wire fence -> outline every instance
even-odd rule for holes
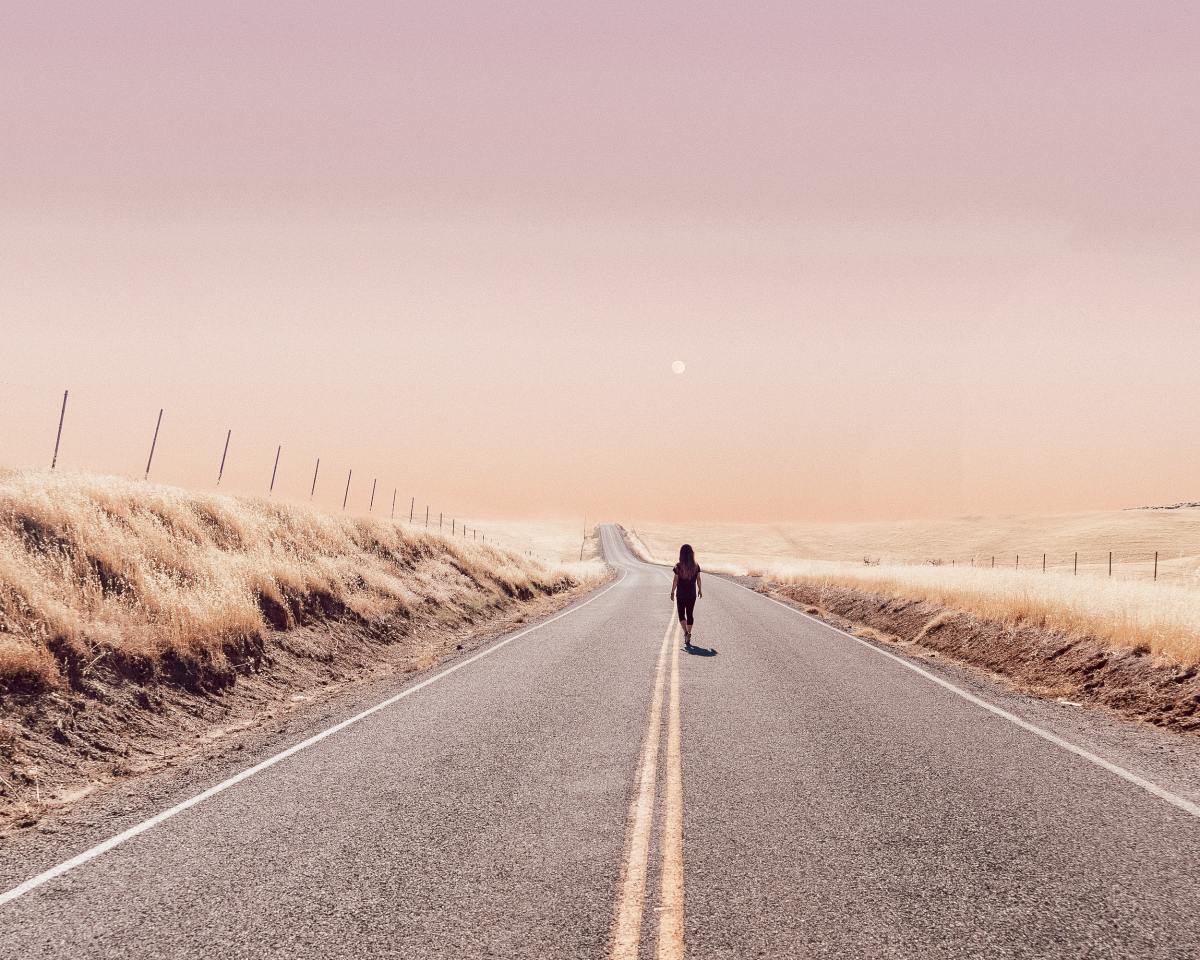
[[[435,511],[429,502],[418,505],[416,496],[409,493],[406,513],[399,484],[393,483],[389,498],[386,480],[380,488],[380,476],[372,476],[366,512],[374,517],[378,498],[381,516],[387,502],[386,519],[455,538],[490,544],[545,562],[552,562],[530,542],[519,542],[490,528],[484,529],[444,510]],[[49,469],[52,473],[59,468],[64,432],[69,433],[69,412],[70,390],[64,390],[58,417]],[[159,408],[150,437],[146,462],[141,474],[143,480],[150,481],[166,408]],[[219,488],[224,478],[234,432],[230,426],[225,434],[219,460],[215,471],[214,488]],[[347,465],[341,507],[343,513],[350,508],[352,493],[361,494],[367,487],[354,488],[354,468]],[[274,496],[284,445],[277,443],[269,481],[265,483],[267,497]],[[319,481],[323,479],[321,459],[318,455],[314,462],[309,494],[309,501],[315,500]],[[580,551],[581,561],[586,537],[586,521]]]
[[[915,559],[865,555],[862,559],[863,565],[874,566],[884,564],[910,566],[964,567],[1002,571],[1035,572],[1046,574],[1160,581],[1177,581],[1200,585],[1200,554],[1188,555],[1178,550],[1170,551],[1134,549],[1105,550],[1092,548],[1078,551],[1042,551],[966,554],[956,556]]]

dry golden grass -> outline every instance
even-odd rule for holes
[[[673,559],[682,541],[692,542],[703,567],[717,572],[761,574],[772,580],[830,584],[936,604],[1008,625],[1036,624],[1073,636],[1089,635],[1119,647],[1143,647],[1186,664],[1200,664],[1200,508],[1163,511],[1136,510],[1041,517],[970,518],[924,522],[833,524],[723,524],[699,525],[637,524],[636,533],[657,560]],[[1152,556],[1160,550],[1159,582],[1152,582]],[[1080,550],[1079,576],[1072,575],[1073,551]],[[1114,551],[1113,578],[1107,577],[1107,552]],[[1041,570],[1042,552],[1048,554],[1048,571]],[[1021,569],[1014,569],[1016,554],[1021,554]],[[990,556],[997,555],[997,568],[990,568]]]
[[[920,565],[878,565],[812,561],[769,565],[763,572],[770,580],[835,585],[890,596],[928,602],[943,608],[965,611],[991,621],[1014,627],[1026,625],[1045,627],[1073,638],[1092,636],[1118,647],[1142,647],[1185,664],[1200,664],[1200,591],[1174,584],[1073,576],[1057,573]]]
[[[106,657],[151,670],[166,657],[219,669],[227,656],[259,641],[268,628],[347,617],[368,625],[406,617],[415,610],[474,616],[518,598],[551,593],[603,576],[599,564],[546,564],[491,545],[441,536],[388,521],[330,515],[299,506],[258,499],[237,499],[109,477],[35,472],[0,472],[0,688],[35,690],[59,686],[68,671],[80,672]]]

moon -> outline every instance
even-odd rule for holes
[[[679,375],[684,373],[686,369],[686,364],[681,360],[675,360],[671,365],[671,369],[675,374]]]

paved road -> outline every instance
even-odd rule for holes
[[[694,654],[678,652],[663,569],[636,562],[610,527],[602,542],[621,580],[554,620],[460,666],[400,699],[0,906],[0,957],[164,957],[1120,957],[1200,957],[1200,818],[844,636],[715,576],[706,579]]]

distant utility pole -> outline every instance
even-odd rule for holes
[[[394,515],[396,500],[398,489],[394,489],[390,515],[390,519],[394,519]]]
[[[312,483],[310,491],[310,501],[315,495],[315,489],[319,471],[320,459],[318,455],[316,461]]]
[[[160,408],[153,437],[145,473],[144,479],[148,480],[148,478],[156,446],[157,438],[161,424],[163,414],[163,410]]]
[[[373,512],[373,504],[376,490],[377,478],[374,478],[373,481],[369,505],[369,512]]]
[[[352,467],[348,473],[342,509],[345,510],[348,499],[348,494],[349,492],[352,474]]]
[[[269,494],[273,494],[273,489],[276,478],[278,465],[281,452],[281,444],[278,445],[269,489]]]
[[[429,524],[430,508],[428,504],[427,505],[425,515],[425,527],[428,528]]]
[[[413,521],[413,515],[415,504],[415,496],[410,499],[410,518],[409,516],[410,525]]]
[[[69,391],[65,390],[61,410],[51,467],[51,471],[55,470],[59,450]]]
[[[442,529],[443,525],[443,513],[439,511],[439,530]]]
[[[223,472],[225,464],[231,436],[231,427],[228,431],[220,464],[217,485],[219,486],[223,476]]]

